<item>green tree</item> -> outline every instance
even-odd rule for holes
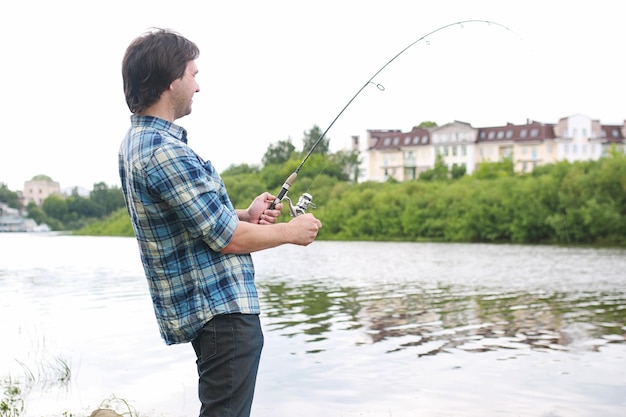
[[[447,180],[449,177],[449,171],[443,157],[440,153],[437,153],[434,166],[432,169],[426,170],[421,172],[418,178],[421,180],[432,181],[436,181]]]
[[[67,218],[69,211],[68,207],[67,200],[57,195],[51,195],[44,200],[42,204],[42,209],[45,213],[47,217],[63,222],[63,220]]]
[[[67,208],[68,214],[61,220],[66,221],[72,218],[75,220],[83,218],[99,218],[106,214],[111,213],[106,211],[105,207],[106,201],[102,204],[99,204],[91,198],[87,198],[76,195],[72,195],[66,199]]]
[[[27,210],[27,217],[32,219],[38,224],[47,223],[47,217],[44,211],[35,203],[31,201],[27,206],[26,210]]]
[[[283,164],[290,159],[295,151],[295,147],[292,143],[290,138],[289,140],[278,141],[277,143],[269,145],[262,159],[262,164],[265,166],[274,164],[276,165]]]
[[[345,178],[345,180],[349,181],[358,182],[360,175],[360,163],[362,162],[357,151],[339,151],[329,156],[330,160],[338,166],[341,167],[341,170],[344,175],[341,179]]]
[[[322,135],[322,132],[319,126],[315,125],[309,130],[304,132],[303,143],[303,155],[311,151]],[[327,155],[329,152],[329,148],[330,138],[326,137],[319,142],[319,143],[315,148],[312,153],[317,153],[323,155]]]
[[[504,158],[500,161],[496,162],[485,162],[479,163],[477,168],[472,174],[475,178],[484,179],[493,179],[498,177],[509,176],[514,175],[514,164],[512,158]]]
[[[0,183],[0,202],[6,203],[9,207],[16,208],[21,208],[21,206],[18,193],[13,191],[9,190],[7,185],[4,183]]]
[[[464,176],[465,176],[466,172],[467,172],[466,167],[464,164],[459,165],[459,164],[454,163],[451,169],[450,170],[450,175],[452,179],[458,179]]]
[[[89,217],[100,217],[103,215],[107,215],[125,206],[123,192],[119,186],[109,187],[105,182],[100,182],[93,185],[93,188],[90,192],[90,199],[92,203],[99,207],[100,212],[92,209],[92,214],[84,214]]]
[[[432,121],[422,121],[417,127],[426,129],[436,127],[438,126],[436,122]]]
[[[252,174],[257,174],[260,172],[260,168],[256,165],[250,165],[245,163],[243,164],[232,164],[224,170],[221,174],[222,177],[230,177],[239,175]]]

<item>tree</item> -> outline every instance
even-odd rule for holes
[[[454,163],[450,171],[451,177],[453,179],[458,179],[462,177],[466,174],[466,166],[463,164],[458,164]]]
[[[35,203],[31,201],[27,206],[27,217],[32,219],[38,224],[47,223],[47,217],[44,211]]]
[[[500,177],[510,176],[514,176],[514,165],[513,160],[510,156],[509,158],[504,158],[498,162],[485,162],[479,163],[477,168],[473,174],[474,177],[480,179],[492,179]]]
[[[417,127],[426,129],[438,126],[436,122],[430,121],[422,121]]]
[[[14,192],[8,189],[8,186],[4,183],[0,183],[0,202],[6,203],[9,207],[16,208],[21,208],[20,205],[19,196],[17,192]]]
[[[419,178],[421,180],[433,181],[434,180],[445,180],[449,178],[449,171],[447,165],[446,165],[442,155],[438,153],[436,157],[434,168],[424,171],[420,173]]]
[[[307,131],[304,132],[303,145],[303,153],[305,154],[312,150],[315,145],[322,135],[322,132],[319,126],[315,125],[307,132]],[[325,137],[315,148],[312,153],[318,153],[323,155],[327,155],[329,151],[329,146],[330,138]]]
[[[51,195],[44,200],[42,204],[42,209],[46,215],[47,219],[54,219],[63,222],[66,218],[69,212],[67,202],[65,199],[57,195]]]
[[[274,144],[270,144],[264,155],[262,159],[262,164],[265,166],[274,164],[277,165],[285,163],[292,155],[295,151],[295,146],[291,143],[291,139],[280,141]]]
[[[221,174],[222,177],[235,176],[240,175],[253,174],[257,175],[260,171],[260,168],[256,165],[251,165],[243,163],[244,164],[232,164],[224,170]]]
[[[105,182],[101,182],[94,184],[93,189],[90,193],[90,199],[95,205],[99,206],[100,214],[95,212],[91,212],[90,216],[97,217],[110,214],[119,209],[125,206],[123,192],[119,186],[109,187]]]
[[[339,179],[357,182],[360,174],[360,170],[359,168],[361,161],[357,151],[339,151],[329,156],[334,163],[341,167],[346,177],[345,178],[339,178]]]
[[[66,199],[68,212],[72,214],[75,218],[99,218],[106,214],[111,213],[106,211],[105,212],[107,203],[105,199],[101,204],[92,198],[85,198],[78,195],[72,195]]]

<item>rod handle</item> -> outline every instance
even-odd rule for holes
[[[283,185],[278,195],[275,200],[271,203],[269,208],[270,210],[274,209],[277,204],[282,201],[282,200],[285,196],[295,181],[297,177],[297,173],[293,172],[286,180]]]

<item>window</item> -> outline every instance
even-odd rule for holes
[[[467,153],[466,145],[462,145],[461,148],[461,155],[466,157]]]
[[[527,129],[522,129],[520,133],[520,138],[526,138],[527,136]]]
[[[502,131],[498,131],[497,134],[497,138],[499,139],[503,139],[504,137],[504,131],[500,130]]]
[[[405,136],[404,143],[405,145],[409,145],[411,140],[411,138],[407,136],[406,138]]]
[[[390,145],[391,142],[391,138],[385,138],[384,141],[384,145],[386,146]]]
[[[396,145],[398,145],[400,141],[399,137],[395,137],[393,140],[393,144]]]
[[[422,137],[422,143],[425,144],[427,143],[428,139],[429,138],[425,135],[423,136]]]
[[[488,139],[494,139],[495,137],[495,131],[490,131],[488,135]]]
[[[531,128],[530,136],[534,138],[536,138],[537,137],[539,133],[539,129],[537,128],[533,128],[532,130]]]
[[[511,139],[513,136],[513,130],[510,129],[506,131],[506,137],[507,139]]]
[[[413,144],[418,144],[419,142],[419,137],[417,136],[416,135],[413,139]]]

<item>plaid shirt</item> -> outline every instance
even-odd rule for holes
[[[219,252],[230,242],[239,221],[221,178],[210,162],[203,161],[187,144],[187,135],[185,129],[159,118],[132,115],[130,128],[119,149],[119,171],[126,204],[140,249],[140,253],[161,335],[168,345],[191,341],[207,321],[216,315],[234,313],[259,314],[259,305],[257,292],[254,282],[254,266],[250,255],[223,254]]]

